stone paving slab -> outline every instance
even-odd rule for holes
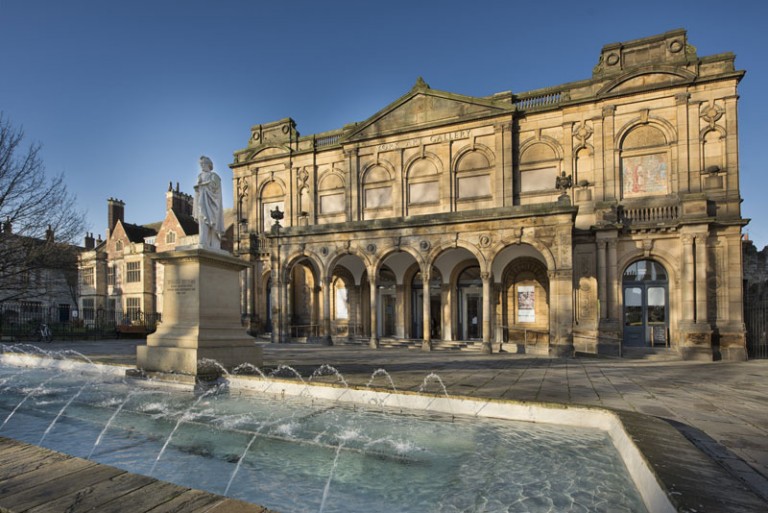
[[[143,476],[135,475],[113,467],[74,457],[0,437],[0,460],[4,462],[0,476],[0,512],[5,513],[75,513],[96,510],[100,513],[215,513],[271,513],[266,508],[213,494],[180,486]]]

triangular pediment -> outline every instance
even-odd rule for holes
[[[454,123],[461,120],[476,118],[503,113],[512,110],[512,105],[485,99],[432,90],[422,83],[420,87],[418,83],[411,91],[360,124],[354,131],[345,138],[348,141],[373,138],[389,134],[416,129],[437,126],[443,123]]]

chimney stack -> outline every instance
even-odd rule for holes
[[[3,225],[3,234],[6,235],[10,235],[13,233],[12,230],[12,224],[9,217],[8,217],[6,221]]]
[[[95,240],[92,233],[86,233],[84,241],[84,245],[86,250],[91,250],[95,249]]]
[[[124,211],[125,203],[119,199],[109,198],[108,201],[108,220],[107,239],[111,235],[118,221],[124,222]]]
[[[174,191],[172,183],[169,183],[169,187],[166,193],[166,211],[171,210],[178,215],[185,216],[192,216],[193,206],[193,201],[192,196],[184,193],[180,191],[178,181]]]
[[[54,231],[51,226],[50,223],[45,233],[46,242],[51,243],[55,242],[54,241]]]

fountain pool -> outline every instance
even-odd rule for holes
[[[563,409],[552,415],[581,427],[481,417],[476,409],[484,409],[489,417],[504,417],[503,404],[453,400],[442,394],[412,394],[312,385],[269,378],[233,376],[213,387],[194,391],[151,381],[127,379],[108,367],[58,363],[28,368],[0,363],[0,435],[175,483],[256,503],[281,512],[511,512],[640,512],[659,509],[635,485],[608,429],[587,428],[588,422],[569,422],[567,417],[582,418],[585,412]],[[516,417],[531,418],[531,406],[520,405]]]

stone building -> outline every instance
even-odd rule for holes
[[[0,334],[7,336],[25,336],[29,334],[29,328],[34,327],[43,322],[50,324],[65,324],[70,322],[77,308],[77,257],[83,248],[57,240],[55,232],[49,225],[43,238],[32,237],[15,233],[12,222],[8,220],[2,223],[0,234]]]
[[[367,119],[326,133],[301,136],[291,118],[252,127],[247,147],[235,153],[232,165],[238,220],[239,254],[253,262],[248,302],[254,325],[271,332],[275,342],[309,336],[336,342],[363,338],[376,348],[383,343],[416,344],[425,349],[473,345],[486,351],[503,350],[558,355],[580,352],[619,355],[627,348],[669,347],[686,359],[745,359],[742,301],[741,216],[739,187],[737,86],[745,72],[735,69],[733,53],[699,57],[682,29],[656,36],[604,46],[589,79],[523,93],[502,92],[486,97],[473,97],[432,89],[420,78],[409,92]],[[272,211],[285,216],[276,228]]]
[[[94,241],[92,235],[85,238],[86,251],[81,255],[79,263],[80,283],[80,308],[84,322],[91,324],[101,321],[123,324],[139,323],[162,314],[163,268],[151,258],[155,253],[174,250],[177,245],[195,244],[197,240],[198,225],[192,216],[192,196],[181,192],[177,182],[175,190],[170,184],[166,196],[166,215],[162,221],[143,225],[132,224],[125,221],[125,202],[111,197],[107,203],[107,231],[105,240]]]

